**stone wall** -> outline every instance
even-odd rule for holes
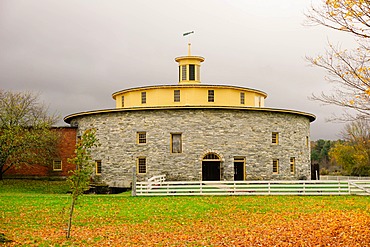
[[[144,180],[155,175],[166,174],[168,179],[179,180],[202,180],[202,159],[207,153],[214,152],[221,158],[221,180],[234,180],[234,157],[245,157],[246,163],[246,180],[259,179],[263,180],[272,179],[301,179],[310,177],[310,148],[307,143],[310,132],[310,122],[307,116],[293,113],[226,109],[181,109],[157,110],[143,110],[100,113],[78,116],[71,121],[72,126],[78,126],[79,136],[87,128],[97,128],[97,137],[102,145],[93,152],[93,159],[102,160],[102,171],[101,180],[113,187],[129,187],[132,180],[132,167],[136,165],[137,157],[146,157],[147,163],[147,174],[138,174],[138,180]],[[182,153],[170,153],[171,133],[182,133]],[[137,144],[136,133],[141,131],[146,132],[147,138],[147,144]],[[273,174],[272,159],[279,159],[279,174]],[[290,174],[290,157],[295,157],[296,169],[294,174]],[[279,144],[272,144],[272,132],[279,132]]]

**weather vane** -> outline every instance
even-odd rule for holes
[[[188,56],[191,56],[191,47],[190,36],[189,36],[188,43]],[[193,32],[195,31],[189,31],[191,32],[187,32],[183,33],[183,36],[187,36],[191,34],[195,33]]]

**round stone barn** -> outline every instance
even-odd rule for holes
[[[179,82],[175,85],[156,85],[126,89],[113,93],[113,98],[117,104],[115,109],[84,112],[68,115],[64,120],[72,126],[77,127],[77,135],[81,135],[86,129],[95,128],[97,137],[101,145],[93,151],[92,157],[96,162],[95,176],[111,187],[130,187],[133,177],[132,170],[136,166],[137,180],[142,181],[156,175],[166,174],[166,180],[215,180],[286,180],[309,179],[311,170],[310,159],[310,123],[316,119],[314,115],[293,110],[268,108],[264,105],[267,94],[258,90],[237,86],[200,84],[200,67],[205,58],[190,55],[190,43],[188,55],[176,58],[178,64]]]

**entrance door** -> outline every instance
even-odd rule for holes
[[[244,179],[244,162],[236,161],[234,163],[234,181],[243,181]]]
[[[202,180],[205,181],[220,181],[220,174],[221,176],[220,169],[220,161],[203,161],[202,164]]]
[[[245,178],[245,157],[234,157],[234,181],[243,181]]]
[[[221,179],[221,160],[219,156],[215,153],[208,153],[203,157],[202,164],[202,180],[205,181],[220,181]]]

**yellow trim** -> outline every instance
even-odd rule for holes
[[[53,171],[62,171],[62,166],[63,168],[62,164],[62,160],[53,160]],[[60,162],[60,167],[61,168],[57,169],[55,167],[56,162]]]
[[[138,157],[137,157],[136,161],[137,169],[136,168],[137,174],[142,174],[140,175],[145,174],[147,173],[147,161],[146,157],[142,156]],[[139,167],[139,163],[140,159],[144,159],[145,161],[145,173],[141,173]]]
[[[147,139],[146,132],[144,131],[139,131],[138,133],[137,131],[136,139],[136,143],[141,145],[146,144],[147,144]],[[145,135],[145,139],[143,138],[140,139],[140,135],[141,135],[143,134]],[[145,140],[145,142],[140,142],[140,140]]]
[[[286,113],[296,115],[300,115],[308,118],[312,123],[316,118],[316,116],[310,113],[301,112],[299,111],[282,109],[270,108],[248,107],[221,106],[213,106],[197,105],[195,106],[166,106],[160,107],[156,106],[150,107],[143,107],[121,108],[109,109],[90,111],[83,112],[71,114],[65,117],[64,120],[67,124],[71,122],[72,118],[79,117],[87,115],[102,114],[114,112],[139,111],[138,110],[170,110],[193,109],[218,109],[241,110],[252,111],[273,112]]]
[[[170,135],[170,151],[173,155],[174,151],[173,153],[173,135],[180,135],[180,152],[175,152],[177,153],[181,153],[183,152],[182,143],[182,133],[170,133],[171,137]]]
[[[255,89],[238,86],[224,85],[201,84],[186,84],[180,85],[182,84],[179,84],[175,85],[159,85],[149,86],[130,88],[118,91],[113,93],[112,96],[113,99],[116,100],[116,96],[121,95],[119,94],[130,92],[147,90],[154,89],[167,89],[165,88],[171,89],[192,88],[206,88],[229,89],[233,89],[255,93],[259,94],[265,98],[268,96],[265,92]]]
[[[290,172],[293,176],[295,173],[295,157],[290,157]]]
[[[273,174],[279,174],[279,159],[273,159],[273,169],[272,170]],[[274,168],[276,164],[276,172],[274,172]]]
[[[95,175],[96,175],[100,176],[102,173],[102,161],[100,160],[96,160],[95,163]],[[100,163],[100,172],[98,172],[98,163]]]
[[[279,132],[272,132],[272,144],[278,145],[279,143]]]

